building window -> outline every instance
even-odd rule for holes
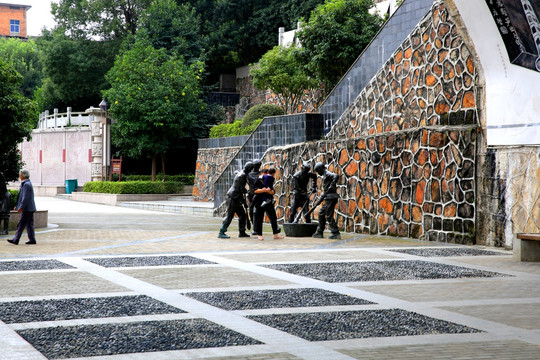
[[[20,20],[10,20],[10,35],[20,35]]]

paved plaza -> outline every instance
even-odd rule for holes
[[[523,263],[513,260],[511,252],[496,248],[460,246],[386,237],[344,233],[341,240],[302,238],[272,239],[269,225],[264,225],[265,240],[239,238],[236,220],[229,229],[230,239],[216,239],[222,219],[83,203],[57,198],[36,198],[38,209],[49,209],[49,227],[37,231],[37,246],[24,245],[26,234],[18,247],[7,243],[8,235],[0,238],[0,359],[211,359],[540,359],[540,263]]]

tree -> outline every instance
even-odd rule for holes
[[[333,88],[350,67],[376,34],[382,24],[382,19],[377,15],[372,15],[369,11],[373,6],[373,0],[329,0],[324,4],[319,6],[313,11],[309,21],[302,23],[302,28],[297,35],[305,51],[306,61],[308,65],[308,69],[316,75],[320,81],[324,83],[326,92]]]
[[[43,84],[36,94],[36,98],[40,111],[51,110],[55,108],[63,108],[70,107],[82,111],[91,106],[96,106],[102,100],[101,91],[109,87],[104,75],[114,64],[115,55],[118,51],[119,45],[116,41],[100,41],[85,39],[73,39],[68,37],[60,32],[54,32],[46,32],[37,42],[43,67]]]
[[[146,155],[152,157],[152,181],[156,179],[158,154],[162,156],[162,169],[165,175],[164,154],[184,138],[191,138],[192,128],[196,128],[197,116],[203,106],[200,96],[200,74],[203,70],[203,64],[197,61],[188,67],[182,57],[169,56],[165,49],[154,49],[148,41],[138,40],[131,48],[123,52],[117,59],[113,67],[106,76],[112,86],[103,94],[111,105],[109,114],[116,122],[112,128],[112,141],[125,154],[136,159]]]
[[[296,23],[303,17],[308,18],[311,11],[315,6],[324,2],[324,0],[189,0],[201,17],[202,33],[208,37],[207,54],[207,62],[210,81],[216,81],[220,73],[233,71],[237,67],[257,62],[263,54],[278,44],[277,33],[279,27],[296,28]]]
[[[250,70],[253,77],[253,83],[256,88],[260,90],[271,89],[278,97],[280,104],[287,113],[295,113],[301,100],[304,95],[306,90],[317,88],[319,84],[317,80],[309,76],[300,60],[300,55],[303,50],[293,44],[287,47],[277,46],[263,55],[258,66]]]
[[[175,0],[155,0],[150,7],[140,25],[140,29],[137,33],[137,37],[143,37],[149,39],[153,47],[157,49],[164,48],[171,54],[181,55],[186,60],[188,64],[198,60],[202,60],[205,46],[205,38],[201,33],[200,18],[190,4],[178,5]]]
[[[135,35],[141,18],[146,10],[150,5],[153,0],[59,0],[59,3],[51,2],[51,11],[59,27],[72,37],[89,39],[97,37],[103,40],[118,39],[124,39],[128,34]]]
[[[16,180],[19,170],[22,166],[17,145],[22,142],[24,138],[29,138],[31,133],[33,121],[38,116],[34,102],[23,96],[20,92],[20,86],[22,82],[22,76],[9,64],[4,60],[0,58],[0,110],[2,114],[0,118],[0,171],[3,172],[7,181],[11,181]]]
[[[21,92],[25,97],[32,98],[36,89],[41,85],[42,77],[42,65],[38,54],[38,50],[36,44],[33,40],[24,41],[16,38],[0,38],[0,57],[6,61],[11,63],[16,71],[23,76],[20,88]]]

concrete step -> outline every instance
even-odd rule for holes
[[[153,211],[166,212],[197,216],[213,217],[214,210],[213,207],[213,203],[196,202],[187,199],[181,200],[148,201],[143,201],[121,202],[117,203],[117,206],[141,209]]]

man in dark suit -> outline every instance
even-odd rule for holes
[[[27,229],[27,233],[29,240],[25,244],[36,244],[34,228],[34,213],[36,210],[33,187],[29,179],[31,175],[27,169],[22,169],[19,174],[21,183],[15,209],[19,212],[21,212],[21,216],[17,226],[17,229],[13,239],[6,240],[11,244],[18,245],[21,235],[25,228]]]

